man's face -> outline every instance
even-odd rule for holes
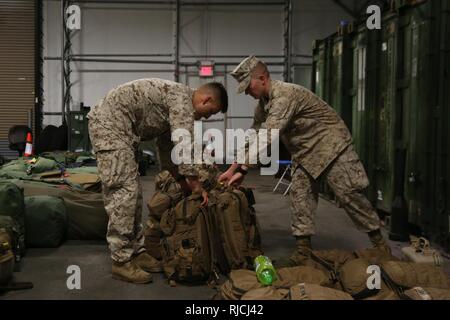
[[[198,100],[199,101],[194,101],[194,117],[196,121],[200,120],[202,118],[208,119],[209,118],[213,115],[220,112],[221,110],[220,104],[216,102],[213,98],[214,97],[208,96],[210,97],[205,97]]]
[[[266,89],[267,81],[266,77],[262,75],[252,76],[249,85],[245,91],[245,94],[251,96],[255,99],[259,99],[263,97],[265,93]]]

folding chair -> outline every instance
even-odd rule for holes
[[[281,165],[286,165],[286,168],[283,173],[281,177],[273,190],[273,192],[277,192],[276,191],[280,185],[285,185],[288,187],[287,188],[283,194],[283,196],[285,196],[289,193],[291,186],[292,182],[284,179],[287,173],[291,170],[291,166],[292,162],[289,160],[280,160],[277,162]]]

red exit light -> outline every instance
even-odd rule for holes
[[[199,74],[200,77],[213,77],[214,75],[214,67],[213,63],[209,62],[210,63],[200,63]]]
[[[205,77],[212,77],[213,75],[213,67],[211,66],[201,66],[200,69],[200,76]]]

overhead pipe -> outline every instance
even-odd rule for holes
[[[161,60],[163,61],[151,60],[129,60],[121,59],[123,60],[117,59],[99,59],[79,58],[72,58],[71,61],[86,62],[94,62],[115,63],[133,63],[154,64],[173,64],[173,61]]]
[[[170,57],[174,56],[172,54],[162,53],[156,53],[154,54],[71,54],[71,57]]]

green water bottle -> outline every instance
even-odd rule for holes
[[[266,286],[270,286],[277,278],[276,275],[276,271],[271,261],[267,256],[262,256],[262,255],[255,258],[254,265],[257,276],[259,282]]]

